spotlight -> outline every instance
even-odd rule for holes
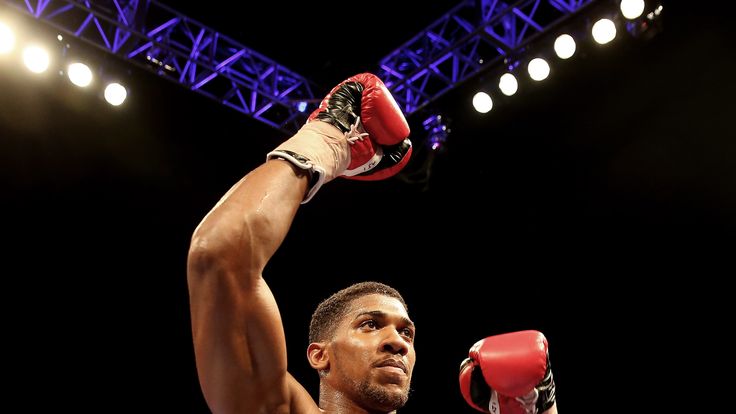
[[[302,113],[303,113],[306,111],[307,107],[307,102],[303,101],[300,101],[297,105],[297,110]]]
[[[630,20],[635,19],[642,15],[645,7],[645,0],[622,0],[620,4],[620,9],[624,17]]]
[[[601,45],[606,44],[613,40],[616,36],[616,27],[613,21],[604,18],[599,20],[593,25],[592,30],[592,34],[595,41]]]
[[[122,104],[125,100],[127,96],[127,91],[125,87],[118,83],[114,82],[107,85],[104,91],[104,97],[106,101],[110,104],[114,106],[118,106]]]
[[[48,52],[44,49],[38,46],[29,46],[24,49],[23,54],[23,61],[26,66],[31,72],[39,74],[45,72],[48,68],[50,64],[50,58]]]
[[[493,102],[491,97],[487,93],[483,92],[479,92],[474,95],[472,102],[475,109],[480,113],[486,113],[490,111],[493,106]]]
[[[534,58],[529,62],[528,67],[528,71],[531,78],[536,81],[540,81],[546,79],[549,75],[550,71],[550,67],[546,60],[539,58]]]
[[[647,18],[651,20],[658,18],[661,14],[663,10],[663,8],[662,4],[658,4],[654,9],[653,11],[647,14]]]
[[[69,64],[67,71],[67,74],[71,82],[75,85],[81,87],[85,87],[91,84],[93,76],[92,72],[88,66],[83,63],[77,62]]]
[[[516,78],[513,74],[509,73],[505,73],[500,77],[499,84],[499,88],[504,95],[508,96],[512,96],[517,92],[518,88],[518,82]]]
[[[574,39],[571,35],[567,34],[562,34],[555,39],[554,45],[554,49],[558,57],[562,59],[567,59],[574,55],[576,48],[576,44]]]

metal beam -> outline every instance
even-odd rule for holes
[[[155,73],[287,133],[296,132],[319,101],[313,94],[313,83],[265,56],[210,28],[154,0],[0,0],[67,34]],[[380,61],[378,73],[407,116],[423,108],[463,82],[513,56],[518,56],[525,46],[585,7],[599,0],[522,0],[511,3],[495,0],[463,0],[462,2],[406,43]]]
[[[483,71],[504,61],[507,57],[516,55],[528,44],[596,0],[524,0],[508,3],[496,0],[465,0],[406,43],[380,61],[379,75],[391,91],[404,112],[408,115],[423,108],[466,80]]]
[[[2,1],[67,34],[155,73],[287,133],[294,133],[306,120],[309,106],[316,107],[312,86],[307,79],[225,35],[156,1],[145,0],[3,0]],[[299,110],[299,102],[308,102],[307,109]]]

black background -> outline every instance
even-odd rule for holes
[[[288,341],[290,371],[316,396],[318,380],[304,359],[309,318],[318,301],[355,281],[371,279],[388,283],[403,292],[418,328],[414,394],[403,412],[469,412],[457,389],[457,368],[472,343],[488,335],[520,329],[540,329],[548,338],[562,412],[616,412],[623,396],[656,386],[682,366],[662,356],[674,342],[680,348],[694,333],[683,325],[704,309],[725,307],[718,293],[720,279],[731,277],[736,223],[736,135],[733,131],[735,63],[732,38],[718,12],[671,2],[664,7],[662,31],[648,41],[623,33],[608,47],[584,47],[570,62],[556,62],[548,82],[523,86],[515,97],[497,100],[495,109],[484,116],[473,112],[469,97],[492,75],[477,77],[447,94],[431,108],[450,120],[452,132],[443,150],[429,160],[421,123],[428,112],[410,116],[416,153],[401,176],[382,182],[333,181],[299,211],[292,230],[264,274],[279,303]],[[38,78],[16,73],[17,64],[1,61],[0,66],[0,187],[2,191],[5,332],[13,395],[29,408],[47,404],[83,411],[136,411],[207,412],[197,381],[192,350],[185,266],[189,237],[199,221],[229,187],[264,160],[265,154],[285,138],[284,134],[137,67],[127,68],[133,91],[121,109],[103,105],[94,93],[82,93],[57,76]],[[326,1],[287,7],[272,1],[257,13],[236,13],[217,3],[178,4],[173,7],[225,33],[322,85],[321,94],[346,77],[367,70],[456,3],[374,1],[369,6]]]

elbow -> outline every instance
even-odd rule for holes
[[[190,263],[202,264],[222,255],[226,254],[227,250],[225,241],[228,237],[227,235],[213,227],[201,225],[193,232],[190,242],[188,254],[188,259]]]
[[[188,265],[190,272],[193,270],[197,273],[201,273],[209,269],[221,267],[222,263],[218,263],[226,260],[230,257],[237,258],[236,251],[244,245],[247,247],[248,241],[241,235],[236,234],[235,229],[244,227],[235,225],[232,220],[225,220],[221,218],[214,220],[208,217],[196,228],[191,237],[188,255]]]
[[[227,247],[222,240],[199,236],[193,238],[188,254],[187,263],[187,283],[189,287],[190,300],[199,303],[211,303],[213,296],[218,296],[224,292],[246,292],[254,289],[260,276],[259,272],[253,271],[249,262],[244,257],[234,254],[233,249]]]
[[[241,283],[259,277],[263,267],[257,244],[252,242],[253,225],[247,221],[238,226],[214,226],[202,225],[197,228],[193,234],[190,243],[187,260],[187,268],[189,283],[194,286],[213,277],[223,277],[240,279]]]
[[[187,258],[187,270],[188,280],[191,286],[196,286],[204,280],[205,276],[221,273],[217,269],[222,269],[223,265],[222,261],[224,258],[218,250],[212,240],[205,236],[199,235],[196,232],[191,241]]]
[[[200,234],[196,231],[191,240],[187,257],[189,271],[195,270],[203,270],[212,267],[212,264],[216,261],[219,254],[216,247],[216,242],[206,235]]]

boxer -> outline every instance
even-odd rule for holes
[[[356,413],[393,413],[407,402],[416,356],[414,347],[415,327],[402,297],[395,289],[377,282],[362,282],[343,289],[322,301],[311,317],[307,359],[319,376],[320,382],[318,402],[287,370],[286,342],[277,304],[262,274],[265,267],[285,238],[300,205],[309,202],[325,184],[339,177],[357,180],[383,180],[398,174],[411,158],[412,148],[407,121],[383,82],[373,74],[363,73],[346,79],[332,89],[298,132],[268,153],[265,162],[240,179],[203,218],[193,233],[189,249],[187,268],[191,318],[197,372],[206,402],[213,413],[277,414]],[[493,372],[480,352],[472,371]],[[312,263],[309,269],[316,272],[319,268]]]
[[[284,333],[277,305],[262,274],[264,267],[284,239],[300,204],[310,201],[323,185],[338,177],[361,180],[382,180],[395,175],[407,164],[412,152],[408,123],[391,94],[380,79],[373,74],[363,73],[346,79],[332,89],[298,132],[267,154],[266,161],[237,182],[207,214],[194,231],[188,255],[188,277],[195,358],[202,391],[213,413],[278,413],[391,412],[405,403],[414,362],[413,327],[399,294],[387,286],[375,283],[359,285],[327,301],[315,315],[307,357],[321,377],[319,403],[314,402],[307,391],[287,372]],[[357,354],[363,347],[370,347],[374,352]]]

